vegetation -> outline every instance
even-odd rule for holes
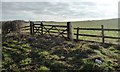
[[[20,28],[22,24],[24,21],[20,20],[15,20],[13,21],[6,21],[2,22],[2,34],[6,34],[12,32],[10,31],[15,32],[20,32]]]
[[[30,72],[37,71],[59,71],[63,72],[66,70],[75,70],[87,72],[91,71],[110,72],[115,72],[120,71],[120,65],[119,63],[120,59],[118,55],[120,54],[120,46],[118,45],[102,45],[94,43],[78,42],[79,43],[67,41],[59,37],[53,37],[45,35],[44,36],[38,35],[31,36],[23,35],[6,35],[2,37],[3,42],[2,43],[3,48],[2,51],[2,71],[13,71],[17,72],[32,71]],[[101,64],[95,61],[96,59],[100,60],[102,62]]]
[[[19,26],[14,22],[5,22],[7,23],[3,24],[3,29],[2,44],[3,47],[2,52],[2,71],[20,72],[24,71],[28,72],[39,71],[59,71],[63,72],[67,70],[74,70],[88,72],[92,71],[107,72],[115,72],[120,71],[120,60],[119,56],[120,52],[120,45],[109,45],[105,44],[103,45],[95,43],[90,43],[82,41],[83,42],[78,42],[66,41],[65,39],[58,37],[51,36],[45,35],[34,35],[14,34],[6,34],[10,31],[9,30],[14,32],[15,31],[20,32]],[[80,33],[100,34],[102,32],[88,31],[80,31]],[[118,36],[118,32],[107,32],[104,34]],[[75,23],[73,26],[73,27],[78,26],[76,27],[81,27],[81,23],[80,25],[79,22],[73,22]],[[85,40],[90,38],[86,37],[81,37],[79,38]],[[101,40],[98,38],[93,39],[93,38],[89,40],[96,40],[100,41]],[[76,33],[75,29],[74,31],[73,29],[73,33]],[[97,25],[97,28],[101,27],[99,26]],[[65,23],[60,22],[63,24]],[[87,23],[85,22],[85,24],[82,25],[84,25]],[[113,39],[112,41],[109,42],[113,42]],[[94,26],[92,25],[91,25],[92,27]],[[73,36],[74,38],[76,37],[74,36]],[[84,23],[84,22],[80,22],[83,23]]]

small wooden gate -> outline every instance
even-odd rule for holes
[[[42,22],[39,24],[35,24],[34,22],[30,22],[30,33],[33,34],[38,34],[43,35],[47,34],[48,35],[53,36],[53,35],[58,37],[58,36],[72,40],[72,34],[70,22],[69,23],[68,21],[66,26],[64,25],[53,25],[47,24],[43,24],[43,22]]]

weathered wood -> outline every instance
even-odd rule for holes
[[[104,29],[104,31],[120,31],[120,29]]]
[[[25,27],[20,27],[23,28],[30,28],[30,26],[23,26]]]
[[[62,31],[66,29],[66,28],[64,29],[50,29],[53,30],[57,30]],[[50,28],[45,28],[48,29]],[[67,31],[68,30],[66,30],[66,31]]]
[[[35,24],[34,26],[34,33],[38,33],[42,34],[41,31],[41,25],[36,26]]]
[[[49,32],[52,33],[57,33],[59,32],[51,31]],[[61,33],[66,35],[68,34],[66,33]]]
[[[105,26],[101,25],[101,29],[102,39],[102,43],[106,42],[105,41],[104,36],[104,27]]]
[[[101,28],[80,28],[78,29],[80,30],[101,30]],[[77,29],[79,28],[76,28],[73,29]]]
[[[79,42],[79,36],[83,36],[92,37],[99,37],[103,40],[102,41],[101,43],[105,43],[105,38],[116,39],[120,40],[120,39],[119,35],[118,37],[106,36],[104,34],[105,31],[118,31],[119,33],[120,29],[104,29],[104,27],[105,26],[101,25],[101,28],[80,28],[78,27],[73,29],[78,30],[76,31],[78,32],[73,34],[76,35],[76,40],[75,38],[76,42],[78,40]],[[80,35],[79,30],[97,30],[101,31],[101,35],[97,35],[85,34],[81,34]],[[81,39],[80,38],[80,40],[81,40]]]
[[[30,21],[30,33],[32,36],[33,32],[33,22]]]
[[[79,28],[81,30],[100,30],[101,32],[101,28]],[[102,29],[105,31],[120,31],[120,29]],[[77,29],[77,28],[73,28],[76,29]]]
[[[61,25],[43,25],[46,26],[51,26],[58,27],[67,28],[67,26]]]
[[[75,34],[73,35],[79,36],[83,36],[94,37],[103,37],[101,36],[95,35],[83,34]],[[76,37],[76,39],[77,39],[77,38]]]
[[[69,40],[72,40],[72,26],[70,22],[67,22],[67,34],[68,32],[67,36]]]
[[[120,37],[114,37],[108,36],[104,36],[104,38],[116,39],[120,39]]]
[[[51,28],[47,29],[46,29],[44,25],[44,29],[46,30],[44,34],[49,33],[50,35],[50,30],[54,29],[53,28],[53,25]]]
[[[32,31],[33,29],[32,33],[33,32],[32,34],[35,34],[35,27],[34,22],[32,22],[33,24],[32,29],[33,27]]]
[[[76,39],[79,40],[79,27],[77,27],[77,30]]]
[[[41,33],[43,36],[43,23],[41,21]]]

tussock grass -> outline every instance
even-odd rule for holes
[[[96,43],[80,42],[77,43],[75,42],[66,41],[65,39],[58,37],[42,36],[37,36],[37,35],[26,37],[24,36],[20,37],[15,35],[13,36],[3,36],[3,41],[2,46],[3,44],[2,59],[3,59],[2,64],[2,70],[5,71],[13,71],[17,72],[22,71],[59,71],[59,70],[64,72],[66,70],[75,70],[87,72],[90,71],[97,71],[104,72],[108,71],[111,72],[118,71],[120,70],[119,63],[119,55],[118,57],[119,53],[120,55],[119,46],[113,45],[109,46],[105,45],[104,46]],[[101,60],[102,62],[102,64],[97,64],[99,63],[95,62],[95,59]]]

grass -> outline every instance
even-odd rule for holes
[[[53,37],[45,35],[46,36],[36,36],[38,35],[30,36],[19,36],[15,35],[13,36],[3,36],[3,41],[2,46],[3,44],[2,59],[3,59],[2,64],[2,71],[13,71],[17,72],[26,71],[59,71],[63,72],[66,70],[75,70],[87,72],[91,71],[110,72],[115,72],[120,70],[119,63],[119,56],[118,56],[120,53],[118,46],[114,45],[107,46],[107,48],[104,46],[96,43],[78,42],[79,43],[67,41],[62,38],[58,37]],[[102,61],[102,64],[99,64],[95,62],[95,59],[98,59]]]

